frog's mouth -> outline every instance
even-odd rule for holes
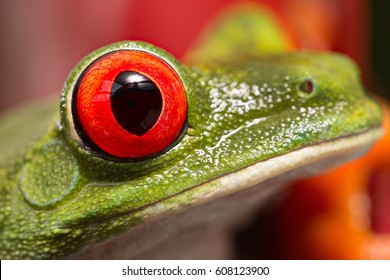
[[[191,201],[190,205],[193,206],[201,205],[214,200],[239,191],[256,185],[275,177],[286,177],[282,179],[286,181],[315,175],[350,160],[358,157],[367,152],[376,140],[382,136],[383,132],[382,127],[378,126],[362,132],[347,136],[343,136],[335,139],[321,142],[292,151],[285,154],[262,161],[253,164],[231,173],[223,175],[217,178],[193,187],[173,196],[153,204],[153,207],[147,206],[134,211],[142,211],[142,216],[151,218],[154,220],[161,216],[185,210],[189,206],[178,203],[181,201]],[[159,213],[156,213],[156,209],[159,209]]]
[[[81,255],[85,254],[89,257],[96,251],[103,250],[113,242],[115,246],[129,241],[137,243],[138,238],[137,233],[143,235],[152,224],[147,222],[162,220],[157,224],[162,225],[170,222],[177,223],[177,219],[182,222],[188,218],[196,220],[209,219],[202,215],[196,219],[190,214],[186,215],[182,218],[173,215],[192,208],[197,214],[202,213],[202,209],[209,213],[210,209],[205,204],[209,205],[214,210],[212,201],[226,197],[228,204],[232,201],[230,194],[237,193],[240,204],[244,203],[242,199],[243,190],[248,189],[250,196],[257,192],[264,201],[280,190],[280,185],[274,185],[275,182],[280,183],[287,182],[293,179],[310,176],[365,153],[377,139],[382,136],[382,127],[373,127],[363,132],[326,141],[325,141],[292,151],[285,154],[250,165],[239,170],[219,177],[186,190],[175,195],[140,208],[132,210],[131,214],[140,218],[139,222],[146,225],[146,229],[142,227],[135,227],[122,237],[118,237],[86,250]],[[172,234],[178,230],[175,225],[172,230]],[[205,205],[205,209],[196,206]],[[169,216],[173,217],[166,219],[161,219]],[[161,237],[163,240],[167,235]]]
[[[203,207],[193,207],[207,204],[212,201],[229,195],[252,187],[256,185],[256,188],[251,188],[250,194],[257,192],[263,192],[262,196],[267,199],[281,188],[274,188],[273,182],[286,182],[301,177],[307,177],[356,157],[367,151],[376,140],[381,137],[382,133],[381,127],[374,127],[366,131],[348,136],[340,137],[333,140],[325,141],[292,151],[282,155],[250,165],[239,170],[219,177],[209,181],[193,187],[175,195],[146,206],[132,210],[132,214],[142,218],[142,223],[154,221],[182,212],[190,207],[195,210]],[[105,246],[111,242],[120,242],[117,244],[123,244],[120,237],[102,243],[98,248],[94,246],[90,248],[92,253],[100,248],[104,251]],[[128,231],[132,239],[139,232],[144,232],[144,227],[137,227],[132,231]],[[129,240],[127,234],[123,236],[124,240]],[[85,252],[86,256],[90,257],[88,249]],[[175,216],[167,221],[176,220]],[[203,215],[200,219],[207,218]],[[188,218],[188,214],[183,220]],[[189,202],[184,204],[183,201]],[[239,195],[239,199],[243,198]],[[164,221],[160,224],[164,225]]]

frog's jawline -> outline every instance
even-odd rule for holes
[[[311,176],[364,154],[371,146],[383,133],[381,127],[375,127],[365,131],[347,136],[343,136],[332,140],[321,142],[295,150],[279,156],[255,163],[231,173],[225,174],[206,182],[183,191],[175,195],[146,206],[131,211],[141,211],[145,222],[150,219],[155,220],[163,216],[177,212],[181,212],[190,206],[192,207],[204,204],[211,201],[250,187],[298,168],[305,167],[305,171],[300,174],[295,174],[294,179]],[[180,201],[182,196],[187,196],[188,203],[174,203]],[[160,211],[156,214],[157,207]],[[310,165],[316,165],[312,169]]]
[[[142,219],[142,223],[158,220],[163,217],[184,211],[188,208],[202,205],[217,199],[254,186],[275,177],[282,176],[286,173],[299,169],[298,174],[288,177],[286,181],[296,179],[312,176],[350,160],[355,158],[367,152],[373,143],[382,136],[383,132],[382,127],[373,127],[364,131],[346,136],[342,136],[334,139],[320,142],[297,149],[275,157],[254,163],[230,173],[226,173],[203,183],[186,189],[176,194],[147,205],[108,217],[103,221],[109,221],[120,216],[125,216],[136,212]],[[87,225],[84,222],[77,225]]]
[[[204,226],[204,222],[210,219],[209,212],[222,210],[218,213],[227,216],[228,220],[215,215],[210,215],[214,218],[213,223],[236,223],[237,219],[231,216],[239,212],[248,213],[248,209],[255,207],[259,211],[265,202],[284,189],[284,182],[301,177],[307,177],[351,159],[366,151],[374,141],[382,135],[382,130],[379,126],[350,136],[346,136],[305,147],[243,168],[239,170],[222,176],[186,190],[176,195],[132,211],[143,217],[141,224],[101,243],[86,248],[70,257],[75,259],[126,258],[137,258],[150,249],[149,243],[144,241],[152,238],[155,246],[163,244],[167,242],[166,238],[173,236],[174,241],[168,247],[178,243],[181,251],[183,243],[179,242],[176,235],[183,229],[183,223],[190,223],[190,231],[200,226]],[[234,214],[225,214],[234,208]],[[244,202],[245,199],[249,199],[248,203]],[[205,234],[203,228],[201,235]],[[164,230],[169,232],[162,234]],[[189,201],[187,204],[182,201]],[[152,255],[153,259],[157,255]],[[202,205],[202,207],[193,207]]]

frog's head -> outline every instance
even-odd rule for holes
[[[230,64],[215,64],[210,67],[186,67],[162,50],[145,43],[135,42],[121,42],[97,50],[80,62],[71,73],[64,87],[61,104],[61,121],[50,129],[14,168],[18,170],[13,180],[17,190],[12,191],[12,205],[19,205],[12,210],[3,224],[4,231],[1,245],[11,251],[8,240],[16,240],[19,248],[13,257],[58,257],[74,252],[89,244],[93,244],[157,216],[209,201],[331,154],[340,153],[349,146],[358,147],[366,146],[378,136],[381,114],[377,105],[366,96],[360,83],[357,68],[348,58],[336,54],[304,52],[245,59],[235,59]],[[261,165],[271,159],[292,155],[292,152],[323,145],[327,148],[289,157],[289,164],[269,167],[265,173]],[[234,178],[234,186],[226,185],[221,178],[235,175],[239,170],[240,176]],[[244,171],[250,166],[258,166],[249,180]],[[38,249],[29,256],[31,245]]]

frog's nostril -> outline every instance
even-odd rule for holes
[[[315,89],[315,83],[310,79],[306,79],[308,80],[303,81],[298,87],[299,90],[304,93],[309,94],[313,93]]]

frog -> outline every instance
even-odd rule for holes
[[[5,115],[0,121],[0,258],[5,259],[124,258],[174,257],[179,255],[159,255],[154,252],[179,252],[186,258],[196,240],[221,240],[219,233],[229,228],[254,208],[258,208],[293,178],[319,172],[364,153],[381,135],[381,110],[375,101],[367,95],[361,83],[359,69],[353,61],[344,55],[327,52],[302,51],[258,54],[239,52],[234,56],[204,59],[198,64],[186,65],[164,50],[147,42],[123,41],[100,48],[86,56],[71,72],[63,88],[59,107],[50,102],[17,110]]]

